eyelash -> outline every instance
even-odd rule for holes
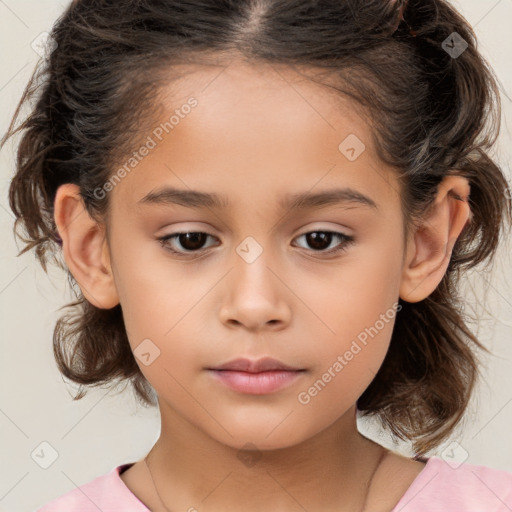
[[[194,251],[182,252],[174,249],[169,245],[169,240],[175,239],[184,234],[203,234],[215,238],[214,236],[204,232],[196,231],[181,231],[158,238],[158,240],[164,249],[179,257],[186,258],[196,255],[205,250],[201,249]],[[315,253],[334,255],[341,253],[347,250],[348,246],[354,243],[355,239],[353,236],[346,235],[342,233],[326,230],[313,230],[299,235],[297,238],[314,233],[321,233],[333,235],[344,241],[337,247],[336,249],[313,251]]]

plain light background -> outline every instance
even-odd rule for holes
[[[7,192],[13,172],[14,147],[9,143],[0,154],[0,231],[2,239],[0,259],[0,318],[1,322],[0,393],[0,511],[30,511],[71,489],[110,471],[117,465],[138,460],[146,454],[157,439],[159,432],[159,410],[138,407],[130,390],[120,395],[106,389],[92,389],[83,400],[74,402],[70,399],[77,386],[65,383],[57,370],[52,351],[52,335],[59,308],[71,300],[63,272],[51,269],[49,277],[41,270],[32,253],[17,257],[17,249],[12,232],[14,217],[8,205]],[[510,430],[512,419],[512,310],[510,245],[503,244],[492,274],[478,271],[468,276],[464,286],[470,309],[476,298],[484,301],[484,307],[475,309],[480,320],[475,329],[482,342],[493,351],[493,356],[486,358],[483,377],[463,425],[435,454],[443,456],[449,453],[455,459],[512,471],[512,444]],[[41,32],[49,31],[68,3],[54,0],[0,0],[0,42],[1,52],[0,81],[0,133],[4,134],[25,85],[39,57],[30,44]],[[495,154],[510,178],[512,101],[512,39],[510,28],[512,17],[512,0],[460,0],[453,3],[473,26],[479,39],[479,48],[492,65],[498,77],[502,94],[502,131]],[[393,446],[389,439],[381,437],[371,425],[360,423],[361,429],[388,446]],[[35,453],[45,453],[46,461],[50,461],[54,449],[56,460],[45,470],[39,465]],[[405,454],[407,448],[395,447]],[[490,290],[486,296],[484,285]]]

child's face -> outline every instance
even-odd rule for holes
[[[167,112],[142,139],[149,149],[135,152],[148,154],[112,189],[109,239],[112,268],[132,350],[149,353],[147,366],[137,357],[137,364],[159,395],[163,423],[191,424],[221,442],[238,448],[249,441],[262,448],[291,446],[320,432],[336,421],[353,421],[354,404],[376,374],[387,351],[395,319],[401,279],[404,245],[398,179],[378,160],[373,148],[370,129],[352,110],[342,108],[326,90],[281,67],[250,67],[236,62],[221,72],[221,68],[203,68],[170,85]],[[232,390],[209,369],[240,357],[252,359],[271,357],[300,370],[283,388],[260,394]],[[331,191],[348,187],[371,199],[376,205],[348,201],[294,209],[280,206],[290,195]],[[226,199],[226,207],[140,202],[148,194],[166,187],[219,195]],[[157,238],[179,232],[207,232],[203,238],[174,237],[167,245],[182,252],[197,247],[197,256],[180,257],[163,247]],[[337,237],[320,237],[327,230],[355,238],[352,244]],[[168,135],[159,125],[173,116],[173,126]],[[330,255],[325,253],[344,244],[347,250]],[[182,107],[193,96],[198,105]],[[362,148],[354,135],[367,147],[358,155]]]

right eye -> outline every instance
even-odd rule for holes
[[[203,246],[206,239],[214,236],[207,233],[201,232],[178,232],[172,234],[166,235],[163,237],[158,238],[162,246],[167,250],[174,254],[187,257],[190,254],[195,254],[203,250]],[[177,242],[184,249],[175,249]]]

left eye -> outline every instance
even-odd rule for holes
[[[341,251],[346,250],[347,246],[354,242],[354,237],[337,232],[327,231],[311,231],[296,238],[306,237],[307,243],[316,250],[313,252],[320,252],[328,254],[336,253]],[[340,242],[337,247],[326,250],[325,249],[330,246],[332,241],[338,239]]]
[[[179,232],[162,237],[158,239],[163,247],[175,254],[182,255],[197,253],[204,250],[204,244],[207,238],[217,238],[212,235],[202,232]],[[346,250],[347,246],[354,242],[354,237],[337,232],[317,230],[305,233],[296,238],[305,237],[308,244],[313,248],[313,252],[320,252],[326,254],[331,254]],[[340,242],[333,248],[326,250],[336,239]],[[180,243],[182,249],[176,249],[174,242]]]

